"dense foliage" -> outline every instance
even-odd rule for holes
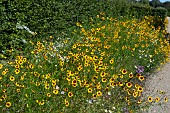
[[[0,76],[0,112],[46,112],[59,113],[64,112],[77,113],[110,113],[139,112],[154,104],[163,103],[168,101],[167,95],[145,94],[145,79],[161,65],[165,64],[169,60],[168,56],[170,51],[170,46],[168,42],[165,38],[166,32],[162,27],[168,23],[164,19],[167,10],[161,8],[153,9],[147,3],[145,6],[137,4],[133,2],[122,0],[41,0],[28,0],[2,0],[0,3],[1,20],[2,26],[0,26],[0,60]],[[148,0],[143,0],[145,4]]]
[[[4,55],[5,54],[5,50],[15,48],[25,48],[23,45],[23,40],[21,39],[26,39],[24,40],[30,39],[34,40],[34,36],[25,30],[18,29],[16,26],[21,26],[23,25],[30,29],[30,31],[35,32],[43,34],[42,39],[46,33],[47,34],[52,35],[62,35],[72,27],[74,27],[76,22],[79,21],[83,21],[90,17],[94,17],[98,13],[101,11],[108,12],[108,15],[112,15],[114,17],[121,16],[125,15],[128,11],[128,5],[126,1],[122,0],[115,1],[105,0],[107,1],[99,0],[64,0],[66,1],[61,0],[55,1],[57,0],[49,0],[51,1],[41,0],[42,1],[36,0],[27,1],[21,0],[2,0],[0,3],[0,9],[1,14],[0,18],[2,25],[1,27],[0,25],[0,30],[1,34],[0,35],[1,39],[0,44],[0,50],[3,50]]]
[[[167,41],[164,37],[166,31],[159,29],[155,29],[155,27],[150,24],[153,20],[153,17],[145,17],[145,19],[141,21],[132,17],[131,19],[121,17],[120,19],[106,16],[104,12],[101,12],[98,16],[89,18],[87,21],[81,23],[77,21],[75,30],[59,43],[54,39],[61,38],[54,36],[45,37],[50,39],[41,41],[39,37],[41,35],[36,35],[37,41],[29,41],[29,49],[24,51],[23,55],[16,56],[14,60],[10,60],[7,62],[0,63],[0,81],[1,85],[0,98],[0,112],[47,112],[58,113],[62,112],[67,113],[102,113],[107,112],[111,113],[138,112],[154,104],[167,102],[167,95],[162,95],[152,94],[142,95],[145,91],[144,82],[150,72],[158,68],[158,66],[167,62],[170,49],[169,43]]]
[[[25,42],[30,39],[34,40],[36,33],[42,34],[41,40],[46,36],[53,35],[63,37],[75,26],[75,22],[80,21],[78,22],[86,21],[88,17],[93,17],[102,11],[107,13],[108,16],[116,17],[134,15],[138,18],[142,16],[151,15],[161,16],[162,20],[161,22],[156,21],[157,25],[155,26],[163,25],[162,23],[164,19],[165,15],[165,10],[163,9],[156,10],[152,10],[146,6],[140,5],[136,6],[136,5],[132,7],[131,4],[135,4],[132,2],[121,0],[111,0],[113,1],[107,0],[103,1],[103,0],[66,0],[52,0],[48,1],[44,0],[39,1],[39,0],[24,1],[18,0],[2,0],[0,3],[0,10],[1,14],[0,19],[1,19],[0,34],[1,41],[0,42],[0,58],[6,58],[10,56],[10,51],[14,48],[18,50],[24,50],[26,46],[27,46]],[[155,12],[153,13],[150,12]]]

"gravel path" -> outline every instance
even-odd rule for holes
[[[168,21],[168,23],[167,30],[169,34],[170,32],[170,17],[167,17]]]
[[[162,102],[164,103],[161,105],[155,105],[150,108],[148,112],[144,112],[147,113],[170,113],[170,62],[169,62],[161,68],[162,69],[158,71],[147,79],[146,82],[147,86],[145,90],[147,91],[147,94],[149,94],[153,95],[153,97],[157,96],[164,97],[168,97],[169,101],[166,103]],[[164,94],[159,94],[158,90],[159,91],[163,91],[166,93]]]
[[[146,89],[145,89],[148,95],[149,94],[153,94],[151,95],[156,94],[158,96],[163,96],[163,97],[167,96],[169,100],[168,102],[163,104],[164,105],[157,105],[153,106],[148,110],[150,111],[144,112],[142,113],[170,113],[170,62],[169,62],[163,66],[159,71],[157,71],[151,76],[146,80]],[[167,17],[168,21],[168,25],[167,30],[169,34],[170,32],[170,17]],[[165,94],[161,95],[158,91],[165,91]]]

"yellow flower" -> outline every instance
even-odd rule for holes
[[[93,60],[97,60],[98,58],[98,56],[93,56]]]
[[[128,101],[129,101],[129,97],[125,97],[125,100]]]
[[[53,87],[56,86],[56,81],[52,80],[52,85]]]
[[[15,68],[19,68],[20,67],[17,63],[17,65],[15,65]]]
[[[157,96],[155,99],[155,102],[159,102],[160,100],[159,96],[158,98]]]
[[[35,67],[33,66],[35,65],[31,64],[28,66],[32,69]]]
[[[22,76],[21,75],[20,80],[24,80],[24,76]]]
[[[105,52],[103,52],[99,55],[104,56],[105,54]]]
[[[51,94],[49,93],[45,94],[48,96],[46,97],[51,97]]]
[[[92,88],[88,88],[88,93],[92,93],[93,89],[92,91]]]
[[[23,62],[26,62],[27,60],[27,58],[23,58]]]
[[[81,71],[83,67],[81,65],[77,67],[78,71]]]
[[[15,71],[15,74],[19,74],[20,72],[19,68],[18,70],[17,68]]]
[[[163,91],[159,91],[159,94],[165,94],[165,92]]]
[[[0,64],[0,69],[2,69],[3,65],[4,64]]]
[[[10,81],[15,81],[15,77],[11,76],[10,77]]]
[[[7,97],[7,95],[5,94],[1,96],[3,97],[1,98],[6,99]]]
[[[49,79],[51,75],[49,73],[45,75],[45,79]]]
[[[2,75],[6,75],[7,72],[6,71],[2,71]]]
[[[106,82],[107,80],[104,76],[102,79],[102,82]]]
[[[41,101],[37,100],[36,99],[36,103],[39,103]]]
[[[101,60],[99,60],[98,65],[101,66],[103,65],[103,61]]]
[[[73,95],[72,91],[71,93],[70,91],[68,94],[68,97],[72,97]]]
[[[139,92],[143,92],[143,88],[140,86],[138,86],[137,89]]]
[[[152,97],[150,96],[149,95],[148,100],[151,104],[152,100]]]
[[[49,84],[46,84],[45,87],[45,89],[50,89],[50,88]],[[37,87],[39,83],[36,83]]]
[[[35,84],[36,86],[40,86],[40,82],[36,82]],[[49,85],[46,85],[47,90],[49,87]]]
[[[41,102],[40,100],[39,105],[44,105],[44,100],[42,101]]]
[[[100,75],[101,77],[105,77],[106,73],[105,72],[101,72]]]
[[[131,72],[129,75],[129,78],[133,78],[133,74]]]
[[[7,108],[11,107],[11,103],[10,102],[6,102],[6,106]]]
[[[120,78],[124,78],[124,76],[123,75],[119,75]]]
[[[139,100],[137,102],[138,104],[142,104],[140,103],[143,101]]]
[[[63,66],[64,65],[64,61],[60,61],[60,66]]]
[[[8,72],[9,71],[6,67],[5,70],[5,72]]]
[[[124,68],[122,71],[122,74],[127,74],[127,72]]]
[[[83,26],[79,23],[81,22],[76,22],[76,26],[81,27]]]
[[[17,62],[21,65],[24,63],[22,62],[24,61],[20,60]]]
[[[164,102],[168,102],[168,98],[166,97],[164,97]]]
[[[56,96],[58,94],[58,90],[53,90],[53,92]]]
[[[15,82],[15,84],[18,88],[19,87],[19,83],[17,82]]]
[[[8,91],[5,89],[3,89],[2,92],[5,93]]]
[[[134,96],[136,98],[138,95],[137,91],[136,93],[135,91],[133,94],[133,98]]]
[[[97,96],[102,96],[102,92],[101,91],[97,91]]]
[[[65,100],[65,105],[68,106],[69,106],[69,101],[67,100]]]
[[[110,60],[110,64],[113,64],[114,63],[114,59],[113,58]]]
[[[9,61],[8,60],[8,64],[11,65],[14,63]]]
[[[77,47],[75,43],[72,47],[72,49],[75,49]]]
[[[17,89],[17,92],[20,93],[20,89]]]
[[[137,84],[135,84],[135,88],[138,88],[140,86]]]
[[[126,86],[129,88],[133,87],[132,86],[132,84],[133,83],[130,82],[126,83]]]
[[[114,82],[115,79],[114,78],[110,78],[110,82]]]
[[[110,86],[116,86],[116,83],[114,82],[110,82]]]
[[[92,95],[93,99],[96,99],[98,97],[96,96],[98,95],[94,94]]]
[[[123,86],[123,82],[119,82],[119,86]]]
[[[144,79],[144,76],[139,76],[139,79],[140,81],[144,81],[145,77]]]

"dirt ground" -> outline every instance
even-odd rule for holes
[[[169,62],[163,66],[159,71],[157,71],[146,80],[146,89],[147,94],[150,94],[164,97],[168,97],[169,101],[166,103],[161,104],[163,105],[158,105],[152,106],[148,111],[142,112],[145,113],[170,113],[170,62]],[[168,33],[170,33],[170,17],[167,17],[168,21],[167,30]],[[166,93],[164,94],[159,94],[159,91],[163,91]]]
[[[161,105],[155,105],[150,108],[149,111],[143,113],[170,113],[170,62],[169,62],[161,68],[162,69],[156,72],[148,78],[147,77],[146,84],[146,88],[147,94],[150,94],[156,97],[157,96],[164,97],[168,97],[169,101],[165,103],[163,99],[162,98],[163,104]],[[165,94],[160,94],[160,91],[164,91]]]
[[[168,21],[167,30],[169,34],[170,32],[170,17],[167,17]]]

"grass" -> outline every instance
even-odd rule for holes
[[[145,17],[145,19],[140,21],[134,18],[128,18],[122,17],[118,18],[106,17],[102,11],[96,18],[91,18],[84,23],[76,22],[77,27],[73,29],[67,37],[55,37],[51,36],[47,37],[47,40],[40,40],[41,34],[35,35],[36,41],[28,41],[28,48],[20,53],[11,51],[11,54],[14,54],[15,59],[9,60],[6,65],[2,63],[0,65],[0,81],[1,85],[0,100],[0,112],[23,112],[27,113],[32,112],[60,113],[62,112],[66,113],[69,112],[74,113],[78,112],[85,113],[101,113],[105,112],[112,113],[138,112],[155,103],[162,101],[167,102],[167,97],[157,97],[156,99],[149,95],[147,96],[143,95],[145,78],[162,64],[164,64],[169,60],[168,57],[170,51],[168,42],[164,37],[166,33],[164,30],[156,29],[151,25],[153,17]]]

